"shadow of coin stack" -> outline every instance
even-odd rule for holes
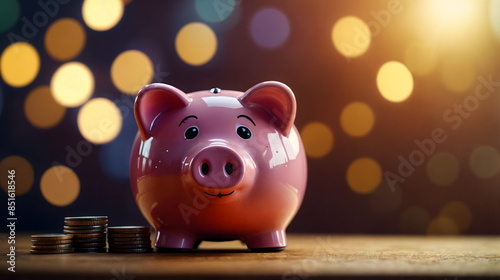
[[[102,252],[106,252],[106,240],[108,217],[106,216],[84,216],[82,217],[65,217],[64,222],[64,233],[73,235],[73,244],[74,252],[87,253]]]
[[[114,253],[145,253],[152,252],[151,241],[150,237],[151,231],[151,227],[139,226],[117,226],[113,227],[108,227],[108,236],[109,252]]]
[[[32,245],[29,253],[36,254],[55,254],[72,253],[74,250],[72,244],[72,240],[73,236],[70,234],[40,234],[36,235],[31,235],[31,239]]]

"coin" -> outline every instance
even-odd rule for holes
[[[108,236],[108,237],[110,241],[121,242],[132,241],[130,242],[137,241],[150,240],[150,236],[144,235],[145,236],[141,236],[137,237],[138,236],[128,237],[124,236],[122,237]]]
[[[64,229],[71,230],[99,230],[106,229],[107,227],[107,225],[85,225],[81,226],[71,225],[66,225],[65,224]]]
[[[133,249],[138,248],[136,249],[143,248],[151,248],[151,244],[116,244],[112,244],[114,245],[110,245],[110,249]]]
[[[108,227],[108,228],[109,233],[138,233],[136,234],[143,233],[148,233],[148,235],[151,231],[151,227],[141,226],[116,226],[112,227]]]
[[[107,219],[102,221],[65,221],[64,224],[66,226],[82,226],[87,225],[91,226],[96,225],[107,225],[108,223]]]
[[[74,241],[72,239],[68,239],[66,240],[31,240],[32,244],[43,245],[55,245],[66,244],[70,244]]]
[[[59,254],[70,253],[74,252],[74,250],[73,248],[70,248],[66,249],[60,249],[48,250],[44,250],[30,249],[30,253],[35,254]]]
[[[74,251],[76,253],[93,253],[106,252],[106,248],[104,247],[101,247],[97,248],[75,248]]]
[[[108,237],[113,238],[143,238],[150,237],[150,233],[113,233],[109,232],[108,235]]]
[[[150,246],[149,248],[136,248],[132,249],[118,248],[111,248],[110,247],[109,252],[114,253],[146,253],[153,252],[153,250]]]
[[[109,244],[114,246],[115,245],[122,245],[129,244],[134,245],[151,244],[151,240],[149,238],[147,239],[139,239],[133,238],[132,240],[124,238],[120,238],[121,239],[117,241],[117,239],[109,239]],[[123,241],[121,240],[123,239]]]
[[[64,218],[65,222],[82,221],[99,221],[108,220],[108,216],[79,216],[75,217],[66,217]]]
[[[74,244],[85,243],[104,243],[106,242],[106,238],[84,238],[80,239],[74,239],[73,242]]]
[[[73,245],[74,248],[95,248],[106,247],[106,243],[105,242],[102,242],[98,243],[78,243]]]
[[[35,235],[31,235],[31,239],[37,241],[52,241],[67,240],[71,240],[73,237],[73,235],[69,234],[39,234]]]
[[[64,233],[69,234],[85,234],[102,233],[106,233],[106,229],[93,229],[85,230],[81,230],[63,229]]]
[[[71,248],[74,246],[71,244],[59,244],[55,245],[33,245],[32,244],[31,249],[40,250],[49,250],[66,249]]]
[[[106,238],[106,232],[102,232],[104,233],[87,233],[77,234],[73,234],[74,239],[82,239],[99,238]]]
[[[106,216],[82,216],[80,217],[65,217],[64,219],[65,225],[73,225],[77,226],[88,225],[104,225],[108,223],[108,217]]]

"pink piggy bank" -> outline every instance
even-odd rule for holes
[[[131,152],[130,177],[132,190],[137,204],[145,218],[157,231],[155,244],[159,251],[181,251],[197,248],[202,240],[215,241],[242,240],[248,248],[257,251],[280,251],[286,246],[286,229],[301,205],[306,187],[307,165],[303,145],[294,123],[296,112],[296,102],[292,91],[284,84],[277,82],[262,82],[244,93],[216,88],[187,94],[172,86],[164,84],[150,84],[141,89],[135,101],[135,116],[139,130]]]

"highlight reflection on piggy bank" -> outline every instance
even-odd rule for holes
[[[187,94],[172,86],[164,84],[148,84],[139,92],[135,102],[135,115],[139,130],[131,152],[130,175],[132,189],[137,205],[150,224],[157,230],[156,245],[159,249],[196,249],[202,240],[213,241],[242,240],[250,249],[258,251],[276,251],[284,249],[286,242],[285,231],[301,205],[306,187],[307,165],[302,141],[294,125],[296,102],[292,91],[284,84],[277,82],[262,82],[244,93],[216,88]]]

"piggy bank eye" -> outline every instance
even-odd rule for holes
[[[199,132],[198,127],[194,126],[187,128],[184,135],[185,137],[185,139],[189,140],[193,139],[197,137]]]
[[[252,134],[249,128],[245,126],[238,126],[236,130],[237,133],[239,137],[241,137],[243,139],[250,139],[252,136]]]

